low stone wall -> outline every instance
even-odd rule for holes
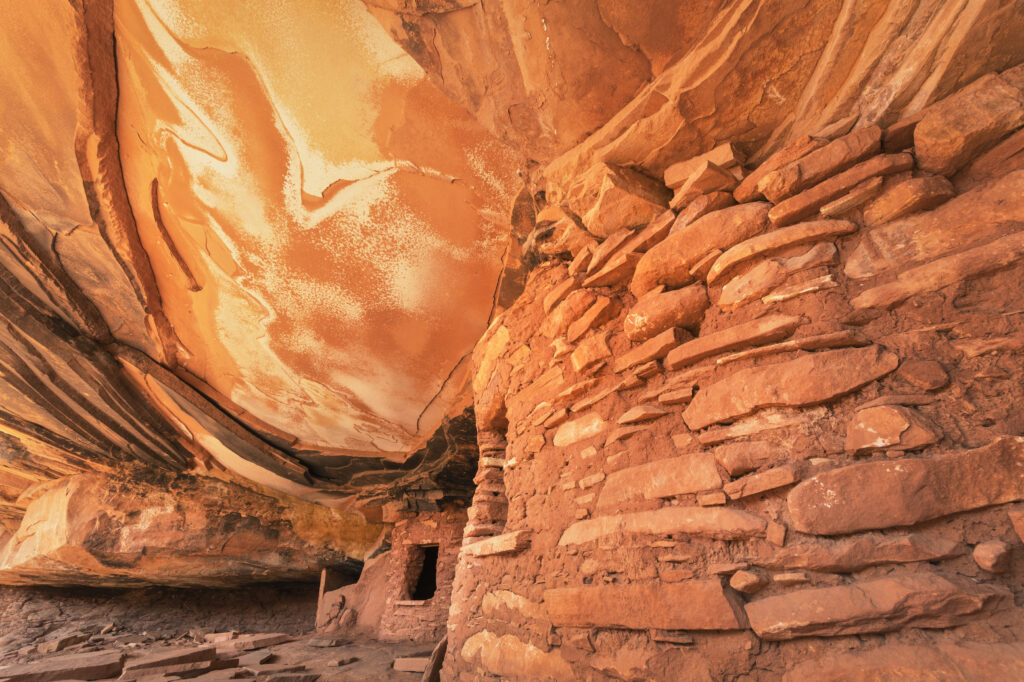
[[[551,207],[538,216],[553,237],[538,248],[553,259],[532,273],[521,298],[495,320],[475,352],[475,409],[483,459],[478,476],[503,503],[476,496],[467,533],[456,573],[445,674],[448,679],[792,679],[840,679],[867,666],[879,677],[940,675],[956,670],[967,679],[1017,679],[1024,675],[1024,621],[1014,601],[1024,587],[1020,551],[1024,525],[1024,387],[1024,291],[1020,286],[1024,236],[1024,69],[984,77],[914,118],[883,128],[854,126],[854,117],[816,137],[798,138],[754,169],[731,144],[668,168],[663,195],[628,170],[596,166],[588,212]]]

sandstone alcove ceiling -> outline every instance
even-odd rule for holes
[[[1024,678],[1020,598],[1024,584],[1024,419],[1020,418],[1024,240],[1024,0],[562,0],[40,0],[4,2],[0,27],[0,553],[0,616],[16,630],[0,639],[2,681],[60,674],[119,675],[285,674],[324,679],[363,656],[367,679],[395,679],[415,668],[445,679],[845,679],[861,668],[925,679],[953,669],[967,679]],[[266,584],[267,602],[208,613],[158,644],[137,625],[52,625],[48,602],[76,611],[107,589],[162,589],[154,605]],[[283,604],[262,632],[235,630]],[[319,595],[304,630],[292,616],[311,601],[319,577]],[[149,613],[117,599],[97,613]],[[50,598],[32,586],[76,589]],[[75,647],[64,663],[47,657]]]

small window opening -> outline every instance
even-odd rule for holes
[[[414,600],[427,600],[433,597],[436,591],[438,550],[438,545],[430,545],[417,548],[422,558],[420,569],[412,588],[410,598]]]

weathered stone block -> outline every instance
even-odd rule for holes
[[[907,459],[861,463],[822,473],[800,483],[788,496],[788,506],[796,529],[802,532],[823,535],[834,535],[866,530],[910,525],[958,512],[1024,499],[1024,437],[1003,437],[984,447],[929,459]]]
[[[652,628],[672,630],[732,630],[742,628],[744,624],[740,606],[727,593],[718,579],[694,580],[668,584],[609,585],[592,587],[551,589],[544,592],[544,602],[552,622],[557,627],[601,627],[643,630]],[[655,608],[637,608],[641,605],[648,605]]]
[[[906,627],[941,628],[959,625],[985,609],[995,608],[1009,601],[1011,594],[1005,587],[986,585],[962,586],[938,575],[926,573],[916,573],[842,586],[802,590],[751,602],[745,606],[751,627],[764,640],[784,640],[806,636],[831,636],[892,631]]]
[[[797,359],[777,364],[740,370],[722,381],[703,388],[683,412],[683,419],[691,429],[700,429],[715,423],[730,421],[750,414],[765,407],[798,407],[822,403],[855,390],[895,370],[898,365],[898,357],[876,345],[864,348],[841,349],[807,354]]]

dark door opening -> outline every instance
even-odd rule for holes
[[[413,586],[411,600],[426,600],[432,598],[436,591],[438,548],[437,544],[432,546],[423,546],[418,548],[422,557],[421,568]]]

